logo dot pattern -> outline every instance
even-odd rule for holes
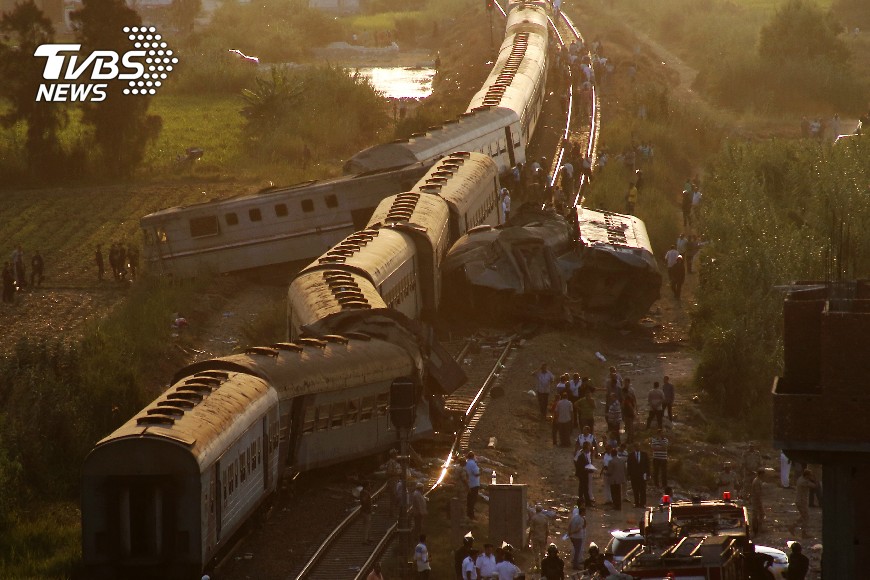
[[[172,71],[175,64],[179,61],[167,44],[157,32],[155,27],[140,26],[138,27],[124,27],[123,31],[136,49],[145,50],[148,56],[145,58],[146,70],[142,76],[143,80],[131,80],[123,91],[124,94],[143,95],[156,95],[156,88],[162,85],[161,79],[165,80],[167,76],[166,72]]]

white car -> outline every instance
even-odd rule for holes
[[[615,530],[611,530],[611,538],[606,547],[604,553],[612,553],[614,556],[613,560],[616,567],[621,570],[623,560],[628,553],[637,546],[644,543],[644,537],[638,528],[633,529]]]
[[[773,574],[775,578],[780,578],[782,573],[788,568],[788,555],[783,551],[772,547],[760,545],[755,545],[755,552],[762,555],[768,563],[765,564]]]

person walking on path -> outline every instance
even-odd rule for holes
[[[759,468],[762,467],[763,458],[754,443],[750,443],[748,449],[743,456],[741,466],[741,478],[742,485],[748,489],[751,482]]]
[[[549,371],[546,363],[542,363],[539,370],[532,373],[535,377],[536,381],[536,394],[538,402],[540,415],[541,419],[545,419],[548,408],[549,395],[555,378],[552,372]]]
[[[402,473],[402,467],[397,459],[398,453],[396,449],[389,450],[389,458],[386,464],[387,490],[389,501],[390,516],[395,516],[398,512],[400,503],[398,493],[398,483]]]
[[[663,408],[666,399],[665,395],[659,386],[659,382],[654,382],[653,387],[648,394],[648,399],[649,411],[645,429],[649,430],[653,419],[656,418],[658,430],[661,430],[663,421]]]
[[[617,451],[614,447],[610,452],[611,458],[607,466],[610,489],[610,493],[613,504],[613,509],[618,511],[622,509],[623,487],[626,481],[626,465],[623,459],[618,455]]]
[[[649,479],[650,469],[649,455],[645,452],[641,451],[637,443],[632,443],[630,452],[627,461],[627,468],[628,476],[631,482],[634,502],[634,506],[641,508],[646,506],[647,497],[646,496],[647,480]]]
[[[469,555],[462,563],[462,580],[478,580],[478,576],[476,562],[479,552],[478,548],[471,548]]]
[[[591,492],[591,482],[592,474],[595,470],[593,463],[593,455],[591,446],[589,442],[584,442],[580,450],[576,453],[574,461],[575,467],[575,475],[578,480],[578,502],[583,502],[585,506],[590,507],[594,504]]]
[[[662,392],[664,396],[663,410],[667,412],[668,418],[673,424],[673,406],[675,398],[675,387],[670,381],[669,376],[664,376],[662,386]]]
[[[576,410],[581,429],[589,428],[590,434],[594,428],[594,413],[596,404],[593,397],[591,390],[587,390],[584,396],[577,401],[574,405]]]
[[[789,526],[789,530],[792,535],[796,534],[796,528],[800,526],[801,532],[801,537],[806,538],[810,537],[808,530],[809,520],[808,504],[811,490],[816,488],[817,484],[811,470],[805,468],[801,475],[797,480],[795,485],[796,491],[795,503],[798,513],[797,521]]]
[[[681,300],[681,290],[685,280],[686,272],[683,255],[677,256],[677,259],[673,266],[668,268],[668,272],[671,289],[676,300]]]
[[[31,265],[30,284],[31,288],[40,287],[43,280],[43,275],[44,261],[39,250],[37,250],[31,260]]]
[[[792,487],[790,483],[790,478],[792,462],[783,451],[781,451],[780,458],[780,472],[781,488],[788,489]]]
[[[414,491],[411,496],[409,513],[413,518],[413,531],[414,535],[419,535],[423,533],[423,526],[425,517],[428,513],[427,504],[427,499],[422,492],[422,485],[417,483]]]
[[[809,569],[809,560],[806,556],[802,554],[802,545],[795,541],[790,546],[790,553],[788,557],[788,567],[783,573],[783,577],[787,580],[805,580],[807,574]]]
[[[582,561],[584,553],[584,546],[586,538],[586,530],[587,526],[586,515],[586,508],[582,500],[579,500],[577,508],[569,521],[568,530],[568,536],[572,544],[573,549],[572,558],[572,567],[576,570],[582,569]]]
[[[419,535],[419,542],[415,548],[414,556],[417,572],[417,578],[420,580],[429,580],[431,572],[430,556],[426,542],[426,535]]]
[[[554,410],[554,419],[556,423],[559,439],[560,447],[571,447],[571,433],[573,422],[573,407],[568,397],[568,392],[562,392],[561,397],[557,403]]]
[[[98,273],[98,281],[102,283],[105,270],[104,267],[104,260],[102,252],[101,245],[97,245],[95,253],[95,263],[97,267]]]
[[[360,511],[363,527],[363,543],[367,544],[371,542],[370,534],[371,530],[372,514],[372,497],[369,490],[369,486],[367,482],[363,482],[359,497],[360,501]]]
[[[756,475],[751,484],[749,489],[751,514],[751,531],[755,537],[763,531],[765,515],[764,510],[764,483],[763,479],[764,475],[764,469],[760,468],[756,471]]]
[[[543,508],[541,504],[535,505],[535,514],[529,519],[529,537],[536,564],[541,570],[542,562],[550,533],[548,517],[543,512]]]
[[[667,470],[668,462],[669,442],[662,428],[658,429],[657,436],[653,437],[650,442],[652,453],[653,464],[652,477],[654,485],[664,488],[667,486]]]
[[[609,403],[606,414],[607,430],[615,434],[617,444],[619,443],[620,437],[620,427],[622,420],[622,411],[618,396],[613,394],[609,398]]]
[[[493,545],[490,543],[484,543],[484,551],[476,558],[475,565],[479,573],[480,580],[490,580],[497,577],[496,566],[496,557],[493,551]]]
[[[718,477],[717,486],[718,497],[722,498],[724,491],[735,492],[738,486],[737,473],[733,470],[731,461],[726,461],[723,465],[723,470]],[[736,497],[736,492],[733,496]]]

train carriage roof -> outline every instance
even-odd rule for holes
[[[585,208],[579,208],[577,212],[580,240],[588,249],[602,249],[623,261],[634,263],[644,261],[649,269],[657,272],[658,268],[644,222],[635,216]]]
[[[331,269],[354,272],[367,276],[377,287],[400,267],[407,262],[414,259],[415,251],[413,245],[409,244],[402,233],[388,229],[366,229],[352,234],[334,246],[304,269],[303,272]]]
[[[464,149],[469,142],[479,137],[490,134],[519,120],[518,113],[509,109],[491,107],[462,114],[458,119],[450,121],[439,127],[435,127],[424,133],[415,135],[408,139],[374,146],[357,153],[344,166],[345,173],[350,173],[416,162],[431,162],[444,155],[445,151],[455,151]]]
[[[430,168],[414,189],[420,192],[434,194],[442,197],[455,212],[464,215],[472,204],[478,201],[478,197],[473,190],[483,184],[488,188],[498,174],[498,167],[489,156],[475,152],[467,153],[457,152],[441,160]]]
[[[177,381],[167,390],[114,432],[100,441],[92,453],[100,454],[102,448],[120,441],[140,440],[146,438],[188,448],[190,453],[202,465],[207,464],[238,435],[233,428],[240,424],[248,425],[272,405],[277,404],[277,394],[262,377],[227,369],[218,372],[208,371],[193,373]]]
[[[288,302],[295,321],[301,326],[323,319],[332,314],[349,310],[368,310],[387,307],[377,290],[367,278],[357,273],[326,269],[303,273],[293,280],[288,291]]]
[[[511,8],[506,20],[506,35],[515,34],[519,32],[532,32],[547,36],[549,28],[549,20],[547,12],[543,7],[528,3],[521,3]]]

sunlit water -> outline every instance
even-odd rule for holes
[[[436,70],[429,68],[379,67],[363,67],[358,69],[361,74],[369,79],[377,90],[382,91],[387,98],[407,98],[420,99],[428,97],[432,92],[432,81]]]

